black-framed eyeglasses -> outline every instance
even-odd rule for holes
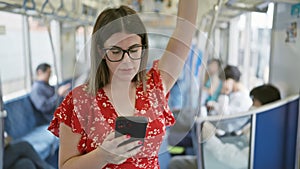
[[[129,57],[133,60],[137,60],[141,59],[144,53],[144,46],[139,44],[135,44],[137,45],[130,46],[127,50],[125,50],[117,46],[113,46],[109,48],[103,48],[103,49],[105,52],[107,59],[112,62],[118,62],[122,60],[123,60],[125,53],[127,53]]]

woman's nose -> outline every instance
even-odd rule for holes
[[[130,62],[131,60],[131,59],[128,52],[125,52],[124,55],[123,62]]]

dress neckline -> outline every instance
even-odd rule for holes
[[[109,105],[108,106],[112,109],[114,114],[113,115],[117,117],[123,116],[117,112],[116,109],[112,103],[111,99],[109,98],[107,94],[103,88],[101,88],[100,90],[100,94],[101,92],[103,97],[104,96],[105,99]],[[134,105],[133,114],[129,116],[137,116],[138,113],[137,108],[137,100],[139,92],[138,93],[139,85],[136,85],[135,90],[135,98]]]

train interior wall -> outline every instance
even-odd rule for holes
[[[276,84],[280,89],[283,96],[287,96],[299,93],[300,89],[300,77],[297,72],[300,72],[300,28],[300,20],[299,13],[295,15],[296,11],[296,7],[299,11],[300,7],[300,4],[293,5],[289,4],[280,3],[275,6],[274,14],[273,27],[271,47],[270,70],[270,83]]]

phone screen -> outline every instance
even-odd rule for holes
[[[116,137],[118,137],[124,135],[129,135],[132,137],[127,141],[126,141],[119,145],[120,146],[128,143],[133,141],[140,140],[143,142],[145,137],[148,120],[146,117],[138,116],[120,116],[122,117],[117,117],[115,125],[115,131],[116,129],[115,136]]]

